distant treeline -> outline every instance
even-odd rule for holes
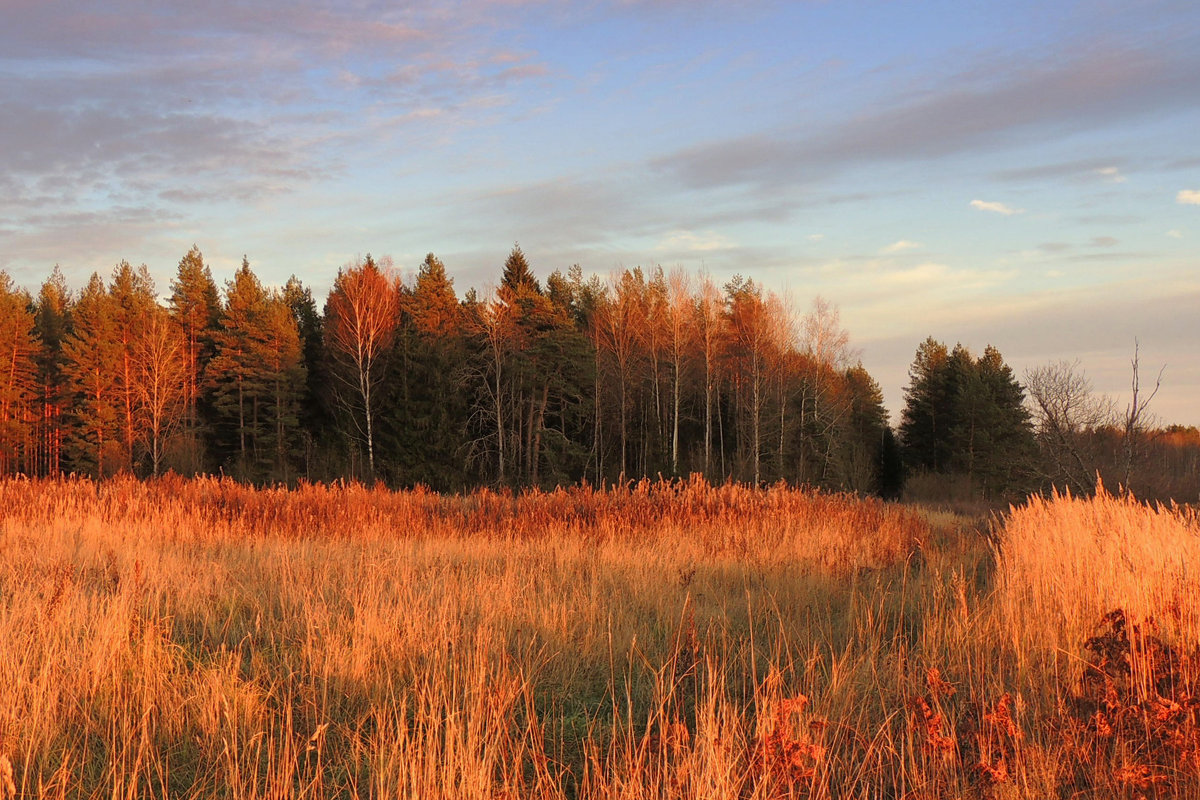
[[[196,247],[183,256],[163,305],[146,268],[118,264],[107,282],[96,273],[80,292],[70,291],[58,267],[32,297],[0,271],[0,475],[219,473],[259,483],[348,478],[455,491],[479,485],[542,486],[702,473],[714,481],[790,482],[897,497],[906,470],[965,475],[974,491],[998,497],[1055,482],[1043,426],[1034,427],[1022,386],[992,347],[979,359],[929,340],[918,351],[898,439],[889,425],[879,386],[855,359],[835,308],[818,298],[804,315],[752,280],[736,277],[720,288],[706,276],[631,268],[604,280],[573,267],[538,282],[520,248],[513,247],[493,296],[457,295],[442,263],[430,253],[409,284],[369,256],[342,269],[322,307],[295,276],[281,288],[264,288],[246,260],[221,291]],[[1070,432],[1084,437],[1103,425]]]

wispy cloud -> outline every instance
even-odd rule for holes
[[[1059,181],[1067,180],[1081,182],[1095,180],[1097,176],[1103,177],[1120,173],[1120,169],[1111,158],[1087,158],[1055,162],[1006,169],[993,174],[996,179],[1011,182],[1024,182],[1050,180]]]
[[[728,238],[712,231],[695,232],[688,230],[680,230],[672,232],[655,247],[656,251],[671,251],[706,252],[726,249],[734,246],[734,242]]]
[[[970,201],[970,206],[979,210],[996,213],[1007,216],[1015,215],[1024,213],[1024,209],[1016,208],[1011,207],[1001,202],[987,201],[977,199]]]
[[[894,254],[908,250],[917,249],[923,246],[920,242],[916,242],[907,240],[900,240],[881,249],[881,253],[888,254]]]
[[[1121,173],[1119,168],[1115,166],[1105,166],[1096,170],[1096,173],[1101,176],[1107,181],[1113,183],[1124,183],[1128,179]]]
[[[852,116],[812,133],[809,125],[789,131],[767,131],[687,148],[651,164],[693,187],[757,184],[772,187],[816,180],[843,169],[881,161],[933,160],[968,153],[1001,149],[1038,141],[1049,131],[1079,131],[1108,127],[1122,120],[1193,107],[1200,97],[1200,84],[1194,79],[1200,58],[1194,50],[1182,47],[1143,48],[1133,46],[1083,49],[1021,64],[977,62],[960,74],[943,79],[928,92],[905,95],[901,102]],[[1091,170],[1112,166],[1112,161],[1091,161]]]
[[[1166,232],[1166,235],[1171,238],[1178,239],[1182,239],[1183,235],[1182,231],[1178,229],[1171,229]]]
[[[1181,204],[1194,205],[1200,205],[1200,190],[1180,190],[1177,195],[1177,202]]]

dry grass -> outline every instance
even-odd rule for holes
[[[634,798],[1200,796],[1196,678],[1197,519],[1116,499],[1035,501],[998,521],[993,543],[973,525],[876,502],[790,490],[647,483],[623,490],[440,497],[427,492],[393,493],[354,485],[266,491],[212,481],[5,482],[0,492],[0,800],[10,797],[189,797]]]

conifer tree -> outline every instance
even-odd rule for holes
[[[120,469],[133,470],[135,465],[136,449],[142,429],[139,417],[140,389],[137,383],[140,377],[136,361],[138,342],[144,334],[153,312],[157,307],[153,282],[145,265],[135,269],[126,261],[122,261],[114,270],[109,290],[113,302],[111,306],[119,358],[116,385],[116,390],[120,405],[120,426],[122,450]]]
[[[263,416],[269,423],[269,429],[260,434],[263,444],[261,457],[265,462],[266,454],[270,453],[270,473],[273,478],[289,482],[294,476],[294,466],[301,454],[300,408],[306,381],[306,371],[300,333],[292,308],[285,294],[272,291],[268,296],[262,320],[264,360],[262,364],[267,392],[263,400]]]
[[[310,289],[293,274],[284,286],[283,298],[290,309],[297,326],[302,350],[302,361],[305,373],[304,388],[299,401],[299,438],[304,476],[309,478],[316,477],[318,453],[332,448],[334,443],[333,397],[330,390],[331,379],[324,339],[324,323]],[[321,462],[322,475],[329,466],[326,459]]]
[[[204,386],[209,395],[216,423],[215,442],[222,460],[234,467],[240,475],[250,478],[257,476],[261,452],[263,426],[262,403],[268,384],[265,366],[268,331],[266,324],[267,294],[251,269],[247,259],[243,258],[242,265],[226,286],[226,300],[214,338],[215,352],[205,369]]]
[[[997,349],[988,344],[982,355],[972,364],[969,375],[959,389],[960,410],[954,434],[958,450],[964,454],[963,470],[986,495],[1023,490],[1031,487],[1036,444],[1030,415],[1025,406],[1025,392]]]
[[[909,468],[938,471],[947,467],[945,451],[950,429],[950,391],[948,381],[949,352],[945,345],[929,336],[918,348],[909,372],[910,383],[904,392],[905,404],[899,429],[905,463]]]
[[[761,289],[752,281],[737,276],[726,286],[727,302],[727,329],[729,334],[727,354],[737,386],[745,431],[742,441],[743,459],[747,476],[756,486],[762,482],[762,469],[764,412],[771,369],[779,351],[779,326],[783,318],[783,311],[777,299],[771,295],[764,296]]]
[[[890,432],[888,425],[888,413],[884,405],[882,391],[879,385],[859,363],[842,374],[848,405],[847,421],[839,433],[837,448],[841,456],[843,487],[853,491],[882,493],[882,478],[880,473],[887,436]]]
[[[919,348],[910,371],[911,383],[907,390],[901,428],[904,457],[908,468],[965,475],[973,486],[986,495],[1019,490],[1028,484],[1035,445],[1030,418],[1024,406],[1024,391],[996,348],[989,346],[978,360],[961,344],[948,351],[945,346],[929,337]]]
[[[73,470],[101,477],[112,474],[123,467],[119,420],[120,399],[118,388],[122,357],[116,323],[115,303],[99,274],[94,273],[80,295],[72,310],[72,331],[64,341],[63,347],[66,390],[71,411],[64,450]]]
[[[505,261],[499,293],[513,297],[523,294],[541,294],[541,289],[519,244],[515,244]]]
[[[213,352],[213,341],[222,309],[219,291],[199,249],[194,245],[180,261],[175,279],[171,282],[171,295],[168,301],[172,318],[182,334],[184,353],[184,395],[185,409],[184,430],[185,452],[182,466],[189,472],[201,469],[204,463],[202,441],[201,380],[205,367]]]
[[[465,313],[455,295],[453,284],[440,260],[430,252],[420,266],[412,290],[402,290],[400,298],[400,323],[396,346],[397,356],[390,361],[385,396],[380,405],[380,445],[387,454],[385,470],[404,484],[421,483],[439,489],[462,488],[464,480],[462,444],[468,406],[463,392]]]
[[[27,471],[32,454],[33,428],[33,410],[37,393],[37,357],[39,350],[30,298],[26,293],[17,289],[6,272],[0,270],[0,477]]]
[[[65,384],[63,344],[71,328],[70,306],[72,297],[61,270],[57,264],[48,279],[42,284],[36,300],[35,317],[37,334],[42,344],[37,360],[39,391],[41,402],[36,446],[37,452],[33,473],[44,476],[59,474],[63,467]]]

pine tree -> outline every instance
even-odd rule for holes
[[[37,356],[41,347],[36,335],[30,297],[25,292],[17,290],[6,272],[0,270],[0,476],[30,471],[33,449],[33,412],[38,385]]]
[[[304,395],[306,373],[300,331],[285,293],[271,292],[268,297],[262,320],[264,360],[262,364],[267,392],[263,400],[264,407],[262,417],[269,423],[260,435],[262,443],[260,458],[266,463],[266,454],[270,453],[270,476],[289,483],[295,475],[295,465],[302,455],[301,432],[299,425],[301,402]]]
[[[888,413],[884,404],[882,390],[878,384],[859,363],[841,375],[848,402],[848,412],[846,422],[840,433],[837,447],[841,455],[845,488],[855,491],[882,493],[880,469],[887,437],[891,432],[888,426]]]
[[[954,434],[958,451],[964,454],[965,463],[960,466],[987,496],[1030,488],[1036,447],[1030,416],[1025,406],[1025,392],[998,351],[989,344],[981,357],[972,363],[968,378],[960,384],[958,422]]]
[[[380,450],[385,453],[380,467],[391,479],[408,485],[419,483],[441,490],[462,488],[465,484],[463,443],[467,403],[462,390],[465,354],[465,316],[442,262],[430,252],[420,266],[412,290],[402,290],[400,302],[401,318],[396,344],[396,357],[390,361],[388,376],[384,383],[387,395],[380,402]]]
[[[181,465],[187,473],[201,470],[204,464],[201,377],[208,361],[213,355],[213,337],[217,329],[222,308],[218,289],[199,249],[194,245],[179,263],[176,278],[172,281],[169,302],[172,318],[180,330],[184,344],[184,369],[185,415],[184,430],[185,452]]]
[[[1024,391],[997,350],[990,345],[978,360],[961,344],[950,350],[930,337],[920,346],[910,372],[912,380],[907,390],[901,428],[905,461],[909,467],[939,473],[961,473],[984,495],[1021,490],[1028,484],[1035,445],[1029,416],[1024,406]]]
[[[266,324],[267,294],[245,258],[241,266],[226,286],[226,300],[217,331],[214,335],[215,352],[205,369],[203,385],[209,397],[215,420],[214,442],[222,461],[230,465],[239,475],[252,479],[259,476],[262,457],[263,410],[262,402],[268,390],[268,379],[265,367],[268,332]]]
[[[135,269],[126,261],[122,261],[114,270],[109,290],[113,302],[111,306],[119,355],[116,390],[120,405],[120,429],[122,446],[120,469],[133,470],[138,453],[139,437],[142,432],[142,422],[139,418],[139,374],[136,363],[136,349],[157,306],[153,282],[145,265]]]
[[[950,426],[948,417],[951,412],[948,379],[949,352],[945,345],[929,337],[919,346],[909,372],[910,384],[904,391],[905,403],[900,426],[900,435],[905,464],[911,469],[938,471],[947,467],[944,442],[948,440]]]
[[[333,449],[335,445],[334,399],[330,388],[332,379],[329,373],[329,360],[325,349],[324,322],[310,290],[293,274],[283,288],[283,298],[291,310],[299,332],[305,374],[303,391],[299,401],[299,437],[304,477],[309,478],[317,477],[318,454]],[[319,463],[323,474],[328,467],[328,458]]]
[[[64,451],[73,470],[101,477],[116,473],[123,465],[119,423],[120,401],[118,383],[122,357],[116,325],[115,303],[99,274],[94,273],[72,309],[73,330],[63,343],[64,367],[69,402],[68,427]]]
[[[38,360],[38,379],[41,402],[36,445],[37,453],[33,472],[42,476],[59,474],[63,467],[65,384],[63,344],[71,329],[71,295],[61,270],[56,264],[51,275],[41,286],[36,302],[35,315],[37,334],[42,344]]]

